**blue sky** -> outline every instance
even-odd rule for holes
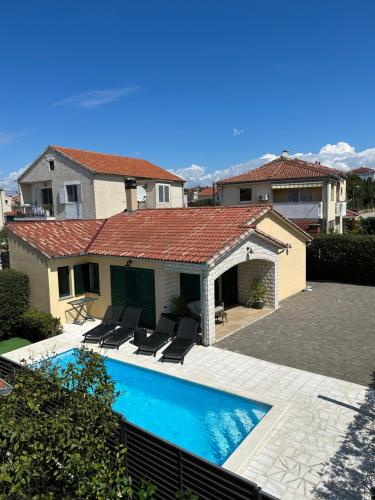
[[[375,5],[374,1],[298,0],[127,0],[88,1],[15,0],[3,4],[0,19],[0,182],[7,186],[11,178],[9,174],[29,164],[49,143],[140,157],[199,180],[210,181],[215,176],[258,165],[263,154],[279,154],[285,147],[308,158],[331,153],[325,161],[341,162],[344,167],[360,164],[375,165],[374,134],[375,90]],[[330,151],[324,149],[328,143],[333,145]]]

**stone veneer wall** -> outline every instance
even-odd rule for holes
[[[163,311],[168,313],[171,309],[172,303],[172,298],[180,295],[180,283],[179,272],[164,272],[163,277]]]
[[[279,298],[278,286],[279,274],[279,270],[278,249],[253,234],[246,238],[232,249],[228,255],[227,251],[220,260],[219,258],[202,276],[201,283],[201,300],[203,341],[204,345],[212,345],[215,341],[215,307],[214,284],[216,279],[233,266],[243,263],[253,265],[258,268],[258,272],[263,272],[269,284],[270,292],[266,303],[277,309]],[[260,261],[269,263],[266,271],[267,264],[259,264]],[[252,264],[256,260],[258,264]]]
[[[267,287],[267,294],[265,304],[268,307],[275,308],[275,280],[274,263],[269,261],[255,259],[238,265],[238,296],[240,304],[244,304],[248,301],[251,287],[252,284],[255,279],[261,279]]]

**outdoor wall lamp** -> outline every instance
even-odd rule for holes
[[[125,267],[130,267],[132,264],[132,260],[131,261],[130,259],[126,262]]]

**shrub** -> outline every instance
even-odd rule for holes
[[[13,336],[15,332],[14,331],[19,323],[19,320],[22,315],[29,307],[29,296],[30,292],[29,285],[29,279],[27,275],[10,269],[0,271],[0,338],[5,337]]]
[[[362,234],[364,234],[375,235],[375,217],[363,218],[361,216],[360,223],[360,230]]]
[[[112,406],[117,397],[114,385],[106,372],[103,360],[98,354],[82,349],[77,354],[76,363],[71,363],[60,369],[47,360],[42,361],[34,370],[24,369],[16,370],[10,380],[14,389],[8,396],[2,399],[0,407],[0,498],[12,500],[32,498],[37,499],[69,498],[80,499],[108,499],[129,498],[132,494],[131,481],[125,469],[124,446],[114,443],[113,438],[119,431],[119,418],[112,410]],[[110,438],[114,444],[110,447]],[[69,394],[65,388],[70,388]]]
[[[61,333],[61,324],[59,319],[55,318],[51,315],[42,311],[31,310],[23,313],[18,328],[18,335],[33,342],[37,342],[58,334]]]
[[[364,284],[375,285],[375,274],[373,270],[375,269],[375,236],[346,234],[344,235],[318,235],[307,249],[307,279],[326,280]]]

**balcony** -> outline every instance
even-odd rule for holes
[[[15,210],[14,221],[27,220],[50,220],[55,218],[54,211],[54,206],[50,204],[42,205],[37,205],[25,204]]]
[[[319,201],[320,202],[307,202],[285,203],[274,203],[273,208],[278,212],[285,217],[292,219],[319,219],[323,218],[323,202]]]
[[[341,202],[336,202],[336,208],[335,213],[336,217],[341,217],[346,216],[347,210],[347,202],[345,201],[339,201]]]

